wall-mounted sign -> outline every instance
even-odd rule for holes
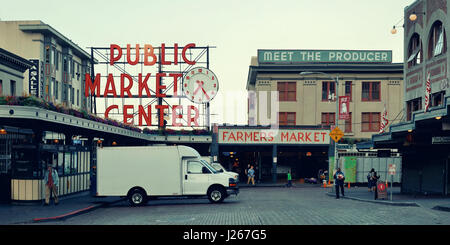
[[[372,50],[258,50],[258,60],[259,64],[274,64],[278,63],[282,64],[297,63],[370,63],[392,63],[392,51],[388,50],[378,50],[380,51]]]
[[[313,130],[291,129],[277,129],[279,130],[271,129],[219,129],[218,138],[218,143],[221,144],[315,144],[319,145],[324,144],[330,144],[330,139],[328,136],[330,130]]]
[[[30,69],[29,67],[29,94],[34,96],[39,97],[39,74],[40,76],[39,69],[39,60],[35,60],[33,59],[29,61],[33,63],[33,65]]]

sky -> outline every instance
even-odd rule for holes
[[[403,25],[404,8],[415,0],[281,0],[274,1],[262,0],[226,0],[221,1],[211,0],[139,0],[115,1],[86,0],[68,1],[44,0],[9,0],[2,2],[0,9],[0,20],[40,20],[51,26],[83,48],[95,46],[109,47],[110,43],[123,44],[150,44],[157,47],[162,43],[169,45],[195,43],[199,46],[217,46],[210,53],[210,69],[218,76],[221,90],[211,103],[211,122],[228,123],[242,125],[247,123],[247,97],[237,96],[230,100],[229,94],[245,94],[249,65],[252,56],[257,56],[257,49],[340,49],[393,50],[393,62],[403,62],[403,28],[397,27],[398,33],[394,35],[389,32],[395,24]]]

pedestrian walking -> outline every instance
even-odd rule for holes
[[[254,179],[255,175],[255,171],[253,166],[250,166],[250,169],[248,171],[248,179],[247,184],[251,183],[249,182],[251,181],[253,186],[255,185],[255,181]]]
[[[336,199],[338,199],[340,198],[339,193],[339,187],[341,190],[342,196],[346,196],[344,194],[344,186],[345,176],[343,172],[342,172],[340,168],[338,168],[333,177],[334,177],[335,182],[336,194]]]
[[[58,174],[51,164],[48,164],[47,169],[44,174],[45,192],[45,205],[49,205],[51,195],[53,195],[54,200],[54,204],[57,205],[59,204],[58,196],[58,192],[59,180]]]
[[[292,180],[291,171],[290,169],[287,173],[287,182],[286,187],[292,187]]]
[[[374,194],[374,199],[376,200],[378,197],[377,184],[378,180],[380,177],[374,169],[372,167],[370,174],[371,185],[372,191],[376,192]]]
[[[380,177],[374,169],[373,167],[369,173],[368,178],[369,185],[368,183],[369,189],[369,191],[376,191],[377,182]]]

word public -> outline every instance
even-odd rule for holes
[[[146,43],[142,48],[138,43],[133,47],[129,44],[127,44],[126,50],[115,44],[110,45],[109,65],[112,66],[121,59],[125,59],[127,64],[132,65],[142,64],[145,66],[152,66],[158,63],[161,65],[176,65],[181,62],[191,65],[195,65],[197,61],[188,59],[186,55],[190,50],[196,46],[193,42],[183,47],[179,47],[176,42],[173,47],[173,60],[166,60],[166,45],[163,43],[158,49],[159,53],[158,57],[154,52],[155,48],[151,45]],[[134,84],[132,76],[127,73],[121,73],[119,91],[116,88],[116,82],[112,73],[107,74],[106,85],[104,91],[100,92],[101,74],[99,73],[95,74],[94,82],[90,73],[85,73],[85,96],[88,97],[91,95],[97,97],[133,98],[132,89]],[[155,73],[155,92],[152,96],[151,91],[148,83],[152,73],[143,74],[137,74],[138,98],[152,98],[150,97],[162,98],[167,97],[166,93],[167,85],[161,85],[161,79],[168,76],[173,83],[173,96],[178,97],[178,90],[177,81],[184,75],[180,73]],[[168,105],[155,105],[155,109],[159,111],[159,125],[164,127],[164,116],[167,110],[172,109],[172,126],[183,126],[180,120],[184,116],[178,112],[183,109],[183,105],[174,105],[170,109]],[[138,113],[138,126],[148,126],[152,125],[151,109],[152,105],[143,106],[139,105],[137,109]],[[192,125],[198,126],[199,111],[197,107],[192,105],[187,105],[187,127]],[[129,111],[134,111],[134,105],[123,105],[123,123],[127,124],[133,124],[133,113],[129,114]],[[118,105],[110,105],[105,112],[104,117],[108,118],[109,113],[113,110],[119,110]],[[180,49],[182,61],[178,60]]]

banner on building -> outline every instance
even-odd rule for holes
[[[348,120],[350,117],[349,106],[350,100],[350,96],[339,96],[339,120]]]
[[[321,145],[330,143],[329,130],[321,130],[285,129],[235,129],[237,128],[230,129],[220,128],[218,135],[218,143],[221,144],[314,144]]]

